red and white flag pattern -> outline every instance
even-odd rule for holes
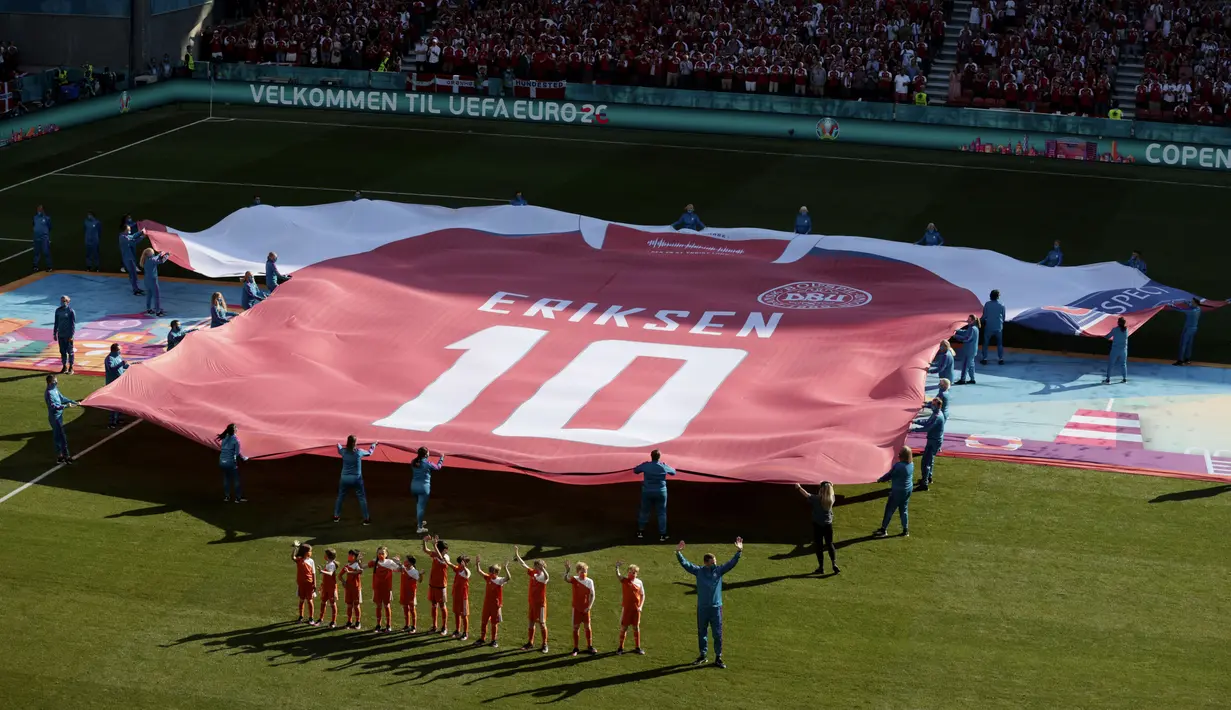
[[[518,97],[524,97],[546,99],[565,99],[567,81],[550,81],[513,79],[514,95]]]
[[[1141,430],[1140,414],[1132,413],[1079,409],[1055,439],[1055,443],[1133,449],[1143,449],[1144,445]]]

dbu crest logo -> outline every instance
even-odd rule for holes
[[[847,286],[818,282],[795,282],[766,291],[758,297],[758,301],[767,306],[783,309],[818,309],[849,308],[862,306],[872,302],[872,295],[865,291]]]
[[[826,117],[820,120],[816,125],[816,133],[818,138],[822,140],[837,140],[839,136],[839,122],[835,119]]]

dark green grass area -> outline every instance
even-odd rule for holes
[[[637,486],[568,487],[517,475],[448,470],[436,477],[428,519],[454,551],[503,562],[515,546],[550,563],[551,655],[523,654],[526,583],[518,574],[507,591],[500,651],[434,638],[326,632],[286,623],[295,613],[291,539],[371,554],[384,543],[397,555],[417,550],[407,469],[383,464],[364,467],[375,525],[362,527],[352,499],[340,524],[330,523],[338,462],[310,456],[244,465],[247,505],[223,504],[215,453],[142,423],[0,505],[0,597],[7,613],[0,673],[5,708],[305,707],[331,703],[460,707],[529,705],[574,700],[601,708],[631,704],[686,708],[1220,708],[1231,693],[1230,557],[1225,542],[1231,485],[942,458],[934,488],[911,499],[912,537],[872,540],[886,497],[880,485],[843,487],[836,517],[840,576],[814,577],[807,504],[788,487],[684,483],[671,489],[671,528],[695,560],[708,550],[725,559],[737,534],[748,540],[744,561],[727,578],[727,671],[685,666],[695,655],[695,595],[670,546],[633,541]],[[54,218],[53,245],[59,268],[82,266],[80,219],[92,207],[104,221],[103,264],[119,268],[112,230],[124,211],[189,230],[205,228],[259,195],[272,204],[307,204],[345,198],[345,190],[434,193],[455,198],[371,195],[457,206],[496,203],[520,188],[533,203],[628,222],[666,223],[691,201],[710,224],[788,228],[799,204],[812,208],[818,232],[915,240],[927,221],[937,221],[949,241],[1038,260],[1057,236],[1071,262],[1096,261],[1144,249],[1157,279],[1217,298],[1227,251],[1218,220],[1231,181],[1221,175],[794,142],[234,109],[223,117],[306,122],[210,121],[150,140],[62,172],[149,180],[50,176],[0,193],[0,237],[26,239],[33,205],[43,202]],[[167,109],[79,128],[0,152],[0,189],[200,120],[196,110]],[[49,469],[55,458],[41,398],[43,374],[0,369],[0,498]],[[561,571],[566,559],[588,561],[599,582],[594,625],[600,657],[569,659],[568,592]],[[611,565],[619,559],[641,565],[646,584],[645,657],[613,657],[619,595]],[[66,429],[79,453],[108,436],[103,411],[70,410]],[[1170,357],[1179,322],[1165,314],[1134,339],[1134,354]],[[1226,315],[1203,320],[1198,357],[1226,360],[1231,354]],[[1100,344],[1017,332],[1017,344],[1077,349]],[[100,377],[62,377],[62,391],[78,400],[103,383]],[[0,264],[0,282],[28,273],[26,255]],[[169,180],[292,186],[257,189]],[[28,245],[0,241],[0,259]],[[476,628],[482,591],[477,583],[471,596]],[[429,609],[420,595],[421,629]]]
[[[809,205],[817,232],[915,241],[929,221],[937,223],[950,244],[992,249],[1029,261],[1041,260],[1054,238],[1062,240],[1067,265],[1125,258],[1133,248],[1145,253],[1153,279],[1212,298],[1228,297],[1222,265],[1231,258],[1224,217],[1231,176],[1207,171],[1101,165],[786,140],[653,133],[596,127],[568,127],[217,106],[215,118],[107,155],[102,154],[205,118],[198,108],[154,110],[68,131],[0,152],[3,186],[96,159],[0,193],[0,236],[25,239],[34,205],[43,202],[55,221],[53,250],[62,268],[83,264],[80,221],[92,207],[104,222],[103,257],[109,269],[120,266],[113,233],[123,212],[190,230],[206,228],[259,195],[269,204],[309,204],[346,199],[349,191],[360,188],[377,198],[461,206],[495,204],[521,189],[534,204],[632,223],[669,223],[691,201],[709,225],[791,229],[798,206]],[[1173,358],[1182,317],[1164,312],[1135,335],[1132,350],[1135,356]],[[1208,313],[1197,341],[1198,360],[1231,362],[1231,315]],[[1104,352],[1105,345],[1094,340],[1043,335],[1009,326],[1009,344],[1079,352]],[[0,277],[8,281],[29,269],[24,257],[0,263]],[[0,248],[17,250],[18,242],[0,243]]]

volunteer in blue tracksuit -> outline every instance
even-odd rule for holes
[[[1107,371],[1103,384],[1109,384],[1114,366],[1119,364],[1123,383],[1127,381],[1127,356],[1129,335],[1125,318],[1120,317],[1116,325],[1107,337],[1111,342]]]
[[[256,285],[252,271],[247,271],[242,279],[241,305],[246,310],[251,308],[257,303],[265,299],[268,295]]]
[[[1123,263],[1126,265],[1134,268],[1140,271],[1143,275],[1147,273],[1147,265],[1139,251],[1133,251],[1128,261]]]
[[[109,384],[117,380],[127,369],[130,365],[123,359],[120,349],[120,345],[113,343],[110,347],[110,354],[104,359],[105,383]],[[121,423],[121,414],[117,411],[111,411],[109,417],[108,429],[116,429]]]
[[[976,384],[976,358],[979,345],[980,330],[975,315],[970,315],[966,326],[958,331],[953,338],[962,344],[962,367],[961,376],[955,385]]]
[[[78,402],[62,395],[58,389],[58,381],[56,375],[46,375],[46,388],[44,397],[57,455],[57,463],[73,464],[73,460],[69,452],[67,437],[64,429],[63,410],[72,407],[78,406]]]
[[[1192,347],[1197,331],[1202,308],[1200,299],[1194,297],[1190,303],[1179,301],[1172,305],[1185,313],[1185,321],[1181,336],[1179,356],[1174,365],[1185,365],[1191,362]]]
[[[933,412],[929,418],[911,431],[918,432],[926,432],[927,440],[921,465],[921,483],[918,489],[927,491],[932,481],[934,460],[943,445],[946,420],[942,410],[942,401],[937,398],[932,400],[930,407]]]
[[[253,206],[258,206],[262,205],[262,201],[260,197],[258,196],[254,196]]]
[[[939,399],[941,402],[941,411],[945,416],[947,421],[949,413],[949,405],[951,394],[951,381],[945,378],[940,378],[938,385],[938,391],[936,395],[933,399]],[[930,409],[931,399],[922,402],[922,407]]]
[[[806,206],[802,206],[795,218],[795,223],[794,228],[795,234],[803,235],[810,234],[812,227],[812,220]]]
[[[219,465],[223,475],[224,493],[224,502],[229,502],[233,500],[238,503],[246,502],[242,489],[238,468],[238,462],[247,461],[247,457],[242,455],[240,441],[237,436],[235,423],[227,424],[224,431],[215,438],[220,447]]]
[[[184,338],[189,333],[193,330],[183,330],[178,320],[171,320],[170,327],[167,337],[167,352],[175,348]]]
[[[372,446],[366,450],[357,447],[355,435],[349,435],[345,446],[338,444],[337,449],[343,464],[333,518],[335,523],[340,521],[344,498],[349,491],[353,490],[359,502],[363,518],[363,525],[370,525],[370,519],[362,473],[361,463],[363,458],[371,456],[377,448],[378,442],[373,442]]]
[[[995,338],[999,364],[1004,365],[1003,328],[1006,317],[1006,311],[999,299],[1001,293],[997,290],[992,290],[990,294],[990,300],[985,303],[983,309],[983,334],[980,360],[983,365],[987,365],[987,348]]]
[[[84,221],[84,240],[86,252],[86,271],[99,271],[101,265],[100,252],[100,244],[102,224],[91,211],[87,213],[87,217]]]
[[[57,308],[54,315],[53,338],[57,341],[62,362],[61,374],[74,374],[74,339],[76,323],[76,314],[70,304],[71,298],[65,295],[60,298],[61,305]]]
[[[913,478],[914,468],[912,450],[907,446],[903,446],[898,452],[898,459],[888,472],[878,479],[878,482],[891,482],[890,493],[886,503],[881,527],[872,534],[877,537],[885,537],[894,512],[899,514],[903,537],[909,536],[908,503],[913,490]]]
[[[50,248],[50,233],[52,224],[50,216],[46,214],[42,205],[38,205],[33,220],[33,270],[38,272],[40,265],[40,257],[45,257],[46,263],[46,271],[52,271],[52,262]]]
[[[642,539],[649,520],[651,510],[656,508],[660,543],[667,540],[667,476],[675,476],[676,472],[672,467],[661,462],[661,452],[656,449],[650,453],[650,461],[639,464],[633,469],[634,473],[643,476],[640,507],[638,517],[638,527],[637,538]]]
[[[134,231],[131,225],[126,222],[123,227],[118,239],[120,253],[124,269],[128,274],[131,288],[134,295],[144,295],[144,291],[139,288],[137,280],[136,247],[146,235],[143,230]]]
[[[943,238],[937,229],[934,223],[928,223],[924,236],[920,240],[915,243],[916,245],[933,246],[943,246],[944,242]]]
[[[1058,267],[1062,265],[1062,261],[1063,255],[1060,246],[1060,240],[1055,240],[1052,249],[1048,252],[1044,260],[1037,262],[1041,265],[1049,267]]]
[[[361,191],[357,190],[353,193],[352,201],[358,201],[364,199],[362,195]]]
[[[687,229],[695,231],[702,231],[706,229],[705,225],[696,213],[693,204],[687,204],[685,211],[676,222],[671,225],[672,228],[678,230],[683,229]]]
[[[411,494],[416,496],[416,508],[417,534],[424,534],[428,532],[425,517],[426,508],[430,499],[431,483],[431,477],[433,473],[442,469],[444,457],[441,453],[434,464],[429,459],[429,452],[427,448],[421,446],[416,453],[416,457],[411,464]]]
[[[702,665],[708,661],[708,643],[707,630],[712,630],[716,654],[716,668],[726,668],[723,658],[723,609],[722,592],[723,576],[736,566],[741,557],[743,546],[742,538],[737,537],[735,541],[736,553],[730,560],[721,565],[717,565],[715,556],[707,552],[703,557],[703,566],[698,566],[688,561],[683,554],[686,545],[682,540],[677,547],[677,559],[684,570],[696,578],[698,639],[699,655],[692,665]]]
[[[267,260],[265,264],[265,284],[270,294],[272,294],[280,282],[289,281],[292,277],[288,274],[282,274],[277,268],[276,263],[278,258],[276,253],[271,251],[267,256]]]
[[[229,313],[225,300],[221,292],[214,292],[211,297],[211,318],[210,327],[213,328],[226,324],[233,316]]]
[[[941,342],[940,348],[933,362],[933,372],[938,375],[940,379],[945,379],[952,382],[954,378],[955,355],[951,345],[948,340]]]
[[[515,206],[524,206],[528,205],[528,202],[524,196],[522,192],[518,191],[510,201],[510,205]]]
[[[166,314],[161,308],[160,287],[158,277],[158,268],[168,260],[169,256],[168,252],[156,252],[151,248],[146,248],[141,256],[141,267],[144,271],[144,282],[147,298],[147,307],[146,314],[161,317]]]

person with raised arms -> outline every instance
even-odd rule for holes
[[[133,295],[145,295],[144,291],[139,288],[137,277],[137,269],[135,249],[145,236],[145,232],[141,229],[135,232],[127,217],[118,238],[120,252],[123,268],[128,275]]]
[[[1190,364],[1191,360],[1193,343],[1197,332],[1202,307],[1200,298],[1193,297],[1190,304],[1179,300],[1173,304],[1174,308],[1183,312],[1185,316],[1185,320],[1182,332],[1178,360],[1173,364],[1178,366]]]
[[[694,231],[702,231],[706,229],[706,225],[695,212],[694,204],[690,204],[686,205],[685,212],[671,226],[674,230],[687,229]]]
[[[716,654],[715,667],[726,668],[723,656],[723,603],[722,596],[723,576],[736,566],[742,555],[743,541],[741,537],[737,537],[734,544],[736,549],[735,555],[723,565],[716,564],[716,557],[711,553],[704,553],[703,564],[699,566],[687,560],[683,554],[685,542],[681,540],[677,547],[677,560],[685,571],[696,578],[697,606],[697,620],[699,655],[692,665],[702,665],[708,662],[708,639],[707,632],[712,631]]]
[[[442,469],[444,457],[442,453],[434,464],[429,459],[429,452],[427,448],[421,446],[416,453],[416,457],[411,463],[412,480],[410,490],[412,495],[416,496],[416,508],[417,534],[424,534],[428,532],[425,516],[427,505],[430,499],[431,483],[431,477],[433,473]]]
[[[514,546],[514,558],[527,572],[529,579],[528,599],[529,613],[528,642],[520,648],[524,651],[534,649],[534,635],[536,627],[540,630],[542,643],[539,651],[544,654],[549,654],[547,618],[547,604],[546,587],[550,579],[545,561],[537,558],[531,567],[520,556],[519,547]]]
[[[240,441],[237,435],[237,426],[233,423],[229,423],[224,430],[215,439],[220,446],[219,461],[220,468],[223,474],[224,492],[224,502],[231,502],[242,503],[248,501],[243,495],[238,466],[239,462],[249,460],[242,454]]]
[[[898,453],[898,459],[888,472],[879,478],[877,482],[891,482],[890,493],[886,503],[882,524],[873,534],[876,537],[886,537],[888,526],[895,511],[899,513],[903,537],[909,537],[908,512],[908,504],[913,488],[913,480],[914,468],[912,451],[909,446],[902,446]]]
[[[144,283],[147,299],[146,315],[161,317],[166,314],[161,307],[161,295],[157,269],[169,259],[169,252],[157,252],[152,248],[146,248],[142,253],[140,259],[140,265],[144,272]]]
[[[657,520],[660,542],[665,542],[667,538],[667,477],[676,475],[676,471],[670,466],[660,461],[661,453],[656,449],[650,452],[650,461],[640,464],[633,469],[634,473],[643,477],[640,507],[638,517],[638,527],[637,538],[642,539],[649,520],[651,510],[657,508]]]
[[[364,484],[362,476],[362,459],[371,456],[378,446],[378,442],[373,442],[370,448],[366,450],[358,448],[355,435],[349,435],[345,445],[338,444],[337,449],[343,463],[333,518],[334,523],[340,522],[343,503],[347,493],[353,490],[358,500],[363,517],[363,525],[371,525]]]
[[[936,456],[943,446],[946,421],[942,408],[943,403],[939,397],[933,399],[930,404],[931,414],[927,420],[919,424],[911,432],[926,432],[927,440],[922,463],[920,490],[927,491],[932,483],[934,462]]]

